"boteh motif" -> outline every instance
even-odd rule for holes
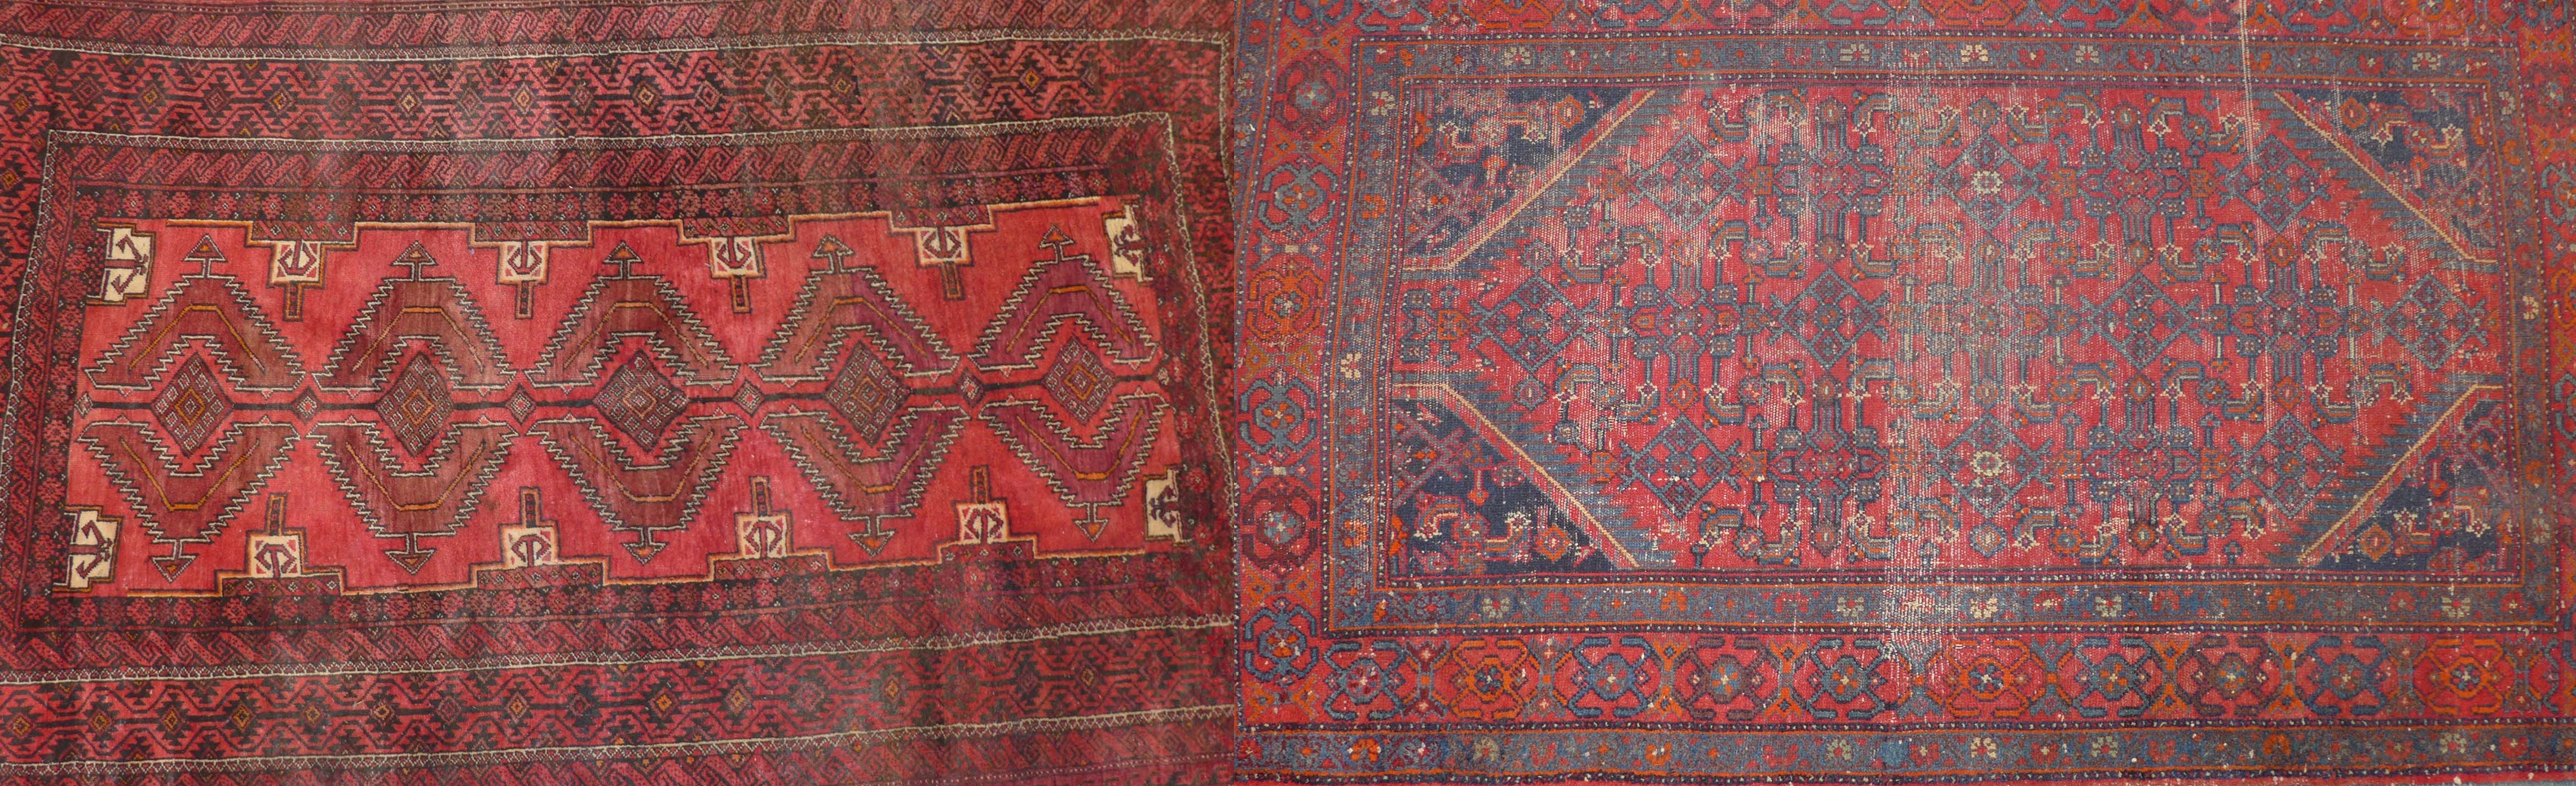
[[[2040,3],[1270,4],[1244,13],[1257,38],[1238,184],[1246,297],[1234,416],[1245,456],[1243,622],[1241,777],[1257,782],[2056,782],[2508,778],[2567,766],[2567,647],[2565,353],[2563,212],[2564,100],[2566,18],[2497,8]]]

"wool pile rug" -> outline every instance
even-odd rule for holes
[[[0,354],[7,368],[0,446],[0,782],[269,783],[1175,783],[1223,780],[1231,756],[1230,443],[1220,437],[1232,249],[1220,107],[1229,68],[1226,5],[1202,2],[498,2],[292,4],[45,2],[0,4]]]
[[[1274,0],[1239,8],[1237,220],[1242,330],[1233,387],[1241,452],[1238,778],[1255,783],[1498,783],[2441,782],[2514,779],[2576,767],[2576,662],[2568,566],[2576,353],[2576,136],[2568,4],[2145,0]]]
[[[2281,783],[2503,782],[2576,771],[2576,6],[2501,0],[1009,0],[632,0],[321,3],[0,0],[0,744],[0,783]]]

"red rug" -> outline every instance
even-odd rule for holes
[[[465,8],[22,3],[0,8],[0,232],[9,382],[1,418],[0,567],[0,780],[107,778],[142,782],[733,783],[852,782],[1166,783],[1223,780],[1232,724],[1227,451],[1221,388],[1232,280],[1220,93],[1228,65],[1224,8],[1208,3],[575,4],[502,2]]]
[[[1621,0],[1556,2],[1286,0],[1245,4],[1241,179],[1244,333],[1234,383],[1244,458],[1240,778],[1299,783],[2447,782],[2519,778],[2576,767],[2576,656],[2568,565],[2576,439],[2576,207],[2570,9],[2563,3]]]

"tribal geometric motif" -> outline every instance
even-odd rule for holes
[[[2360,168],[2303,119],[2369,111],[2364,98],[2274,92],[2253,102],[2112,89],[2032,93],[1961,88],[1915,99],[1861,87],[1791,91],[1691,88],[1614,91],[1450,91],[1422,113],[1448,143],[1419,149],[1399,167],[1408,245],[1395,261],[1395,379],[1521,422],[1516,447],[1602,499],[1581,511],[1533,510],[1569,521],[1597,515],[1611,564],[1737,571],[1764,566],[2289,564],[2379,568],[2391,555],[2356,550],[2381,472],[2335,481],[2354,446],[2412,447],[2396,427],[2460,428],[2461,387],[2494,387],[2499,294],[2490,221],[2477,211],[2429,224],[2414,211],[2318,213],[2307,206],[2418,201],[2365,177],[2331,178],[2335,166]],[[1527,137],[1504,118],[1545,117],[1575,118],[1543,136],[1630,135],[1597,143],[1549,193],[1519,193],[1456,167],[1491,154],[1456,138]],[[2419,528],[2425,541],[2396,551],[2464,566],[2504,559],[2513,538],[2493,536],[2492,459],[2464,456],[2460,521]],[[1405,573],[1456,557],[1457,539],[1416,535],[1394,546]],[[2464,146],[2424,177],[2473,182],[2487,174],[2485,151]],[[1467,573],[1526,572],[1543,561],[1496,561],[1489,555]],[[1520,211],[1508,221],[1478,213],[1479,199]]]
[[[2528,207],[2546,163],[2564,159],[2568,18],[2502,5],[2096,4],[2030,3],[1256,3],[1241,15],[1253,65],[1240,103],[1255,134],[1238,166],[1244,327],[1235,383],[1244,557],[1237,642],[1245,728],[1236,768],[1254,782],[2062,782],[2506,778],[2565,769],[2576,751],[2568,550],[2570,359],[2561,193]]]
[[[917,263],[914,238],[885,216],[791,217],[776,237],[693,238],[680,226],[592,226],[589,238],[552,240],[524,264],[547,275],[510,283],[500,244],[473,242],[474,228],[361,228],[312,255],[312,274],[279,283],[277,252],[257,224],[118,220],[101,232],[137,250],[84,310],[82,368],[66,503],[126,530],[104,534],[116,568],[66,567],[64,583],[91,594],[272,593],[262,580],[299,580],[299,590],[354,591],[476,585],[483,570],[584,566],[595,581],[712,577],[719,561],[780,558],[843,567],[940,558],[948,547],[1024,540],[1036,553],[1139,551],[1180,536],[1171,496],[1180,453],[1162,379],[1175,364],[1149,327],[1161,317],[1145,271],[1116,272],[1111,230],[1134,214],[1132,202],[1089,198],[984,207],[960,247],[974,262]],[[986,505],[999,519],[990,533],[969,532],[957,510]],[[754,511],[742,504],[762,487],[776,499],[817,501]],[[1012,457],[950,473],[951,456]],[[722,276],[733,250],[760,276]],[[777,530],[758,538],[731,530],[757,523]]]
[[[1232,274],[1220,89],[1230,48],[1216,4],[926,2],[867,8],[730,0],[614,8],[502,3],[267,9],[40,3],[0,12],[0,353],[10,370],[0,405],[0,625],[0,783],[404,782],[729,784],[954,780],[1050,784],[1219,782],[1230,756],[1230,469],[1221,394]]]

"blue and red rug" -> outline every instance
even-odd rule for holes
[[[1877,783],[2217,781],[2443,782],[2576,767],[2576,661],[2566,543],[2576,430],[2571,240],[2576,238],[2569,7],[2551,3],[1849,2],[1365,2],[1281,0],[1241,8],[1238,183],[1241,337],[1234,380],[1241,449],[1240,779],[1308,783]]]

